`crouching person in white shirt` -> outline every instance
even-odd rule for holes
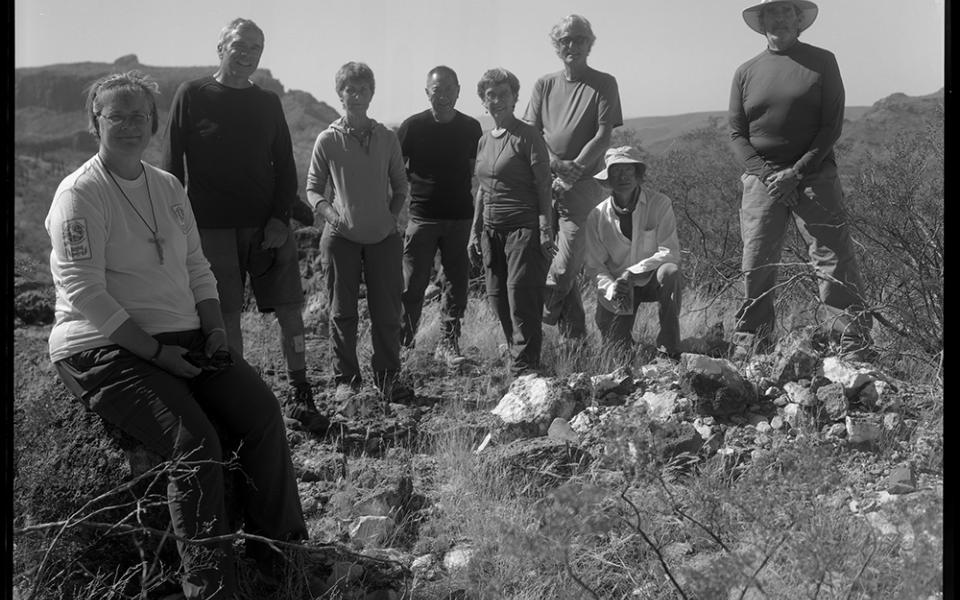
[[[597,303],[595,319],[605,347],[630,357],[634,346],[631,334],[638,306],[642,302],[658,302],[660,330],[656,340],[658,355],[676,360],[680,353],[679,315],[681,303],[680,253],[675,216],[670,199],[661,193],[642,188],[646,167],[638,150],[629,146],[610,148],[605,154],[605,169],[595,175],[611,192],[590,214],[586,225],[587,269],[595,278],[597,289]]]

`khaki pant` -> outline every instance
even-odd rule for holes
[[[798,205],[792,209],[772,199],[758,176],[747,174],[742,175],[743,193],[740,213],[741,233],[744,246],[742,263],[746,298],[736,314],[738,332],[749,332],[768,339],[775,329],[774,288],[788,223],[791,215],[808,246],[809,257],[820,276],[819,295],[829,314],[828,328],[845,339],[862,341],[868,339],[873,318],[862,312],[864,303],[860,295],[863,288],[850,239],[850,226],[841,201],[843,195],[835,164],[824,163],[819,172],[804,177],[798,185]]]
[[[372,349],[371,364],[376,380],[395,374],[400,370],[401,293],[403,288],[402,265],[402,240],[399,233],[394,232],[378,243],[364,244],[354,242],[342,236],[329,234],[329,226],[321,239],[321,244],[328,297],[330,304],[331,333],[334,349],[334,379],[336,384],[343,383],[357,385],[361,384],[361,373],[357,353],[357,340],[359,320],[358,304],[361,279],[366,283],[366,298],[371,324]]]

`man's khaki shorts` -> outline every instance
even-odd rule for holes
[[[228,228],[224,229],[199,229],[204,253],[217,280],[221,309],[224,313],[239,312],[243,308],[246,279],[249,274],[251,286],[258,308],[262,312],[271,312],[279,306],[303,304],[304,296],[300,275],[297,247],[292,230],[284,244],[276,249],[260,249],[264,231],[260,228]]]

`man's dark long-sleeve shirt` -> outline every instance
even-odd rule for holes
[[[290,134],[279,98],[274,93],[255,85],[240,89],[223,86],[211,76],[183,83],[176,92],[171,107],[161,166],[185,184],[200,228],[262,227],[272,216],[288,223],[290,209],[297,195],[297,177]]]
[[[840,136],[843,120],[845,94],[837,62],[832,52],[797,41],[788,51],[780,52],[766,50],[739,67],[733,79],[729,109],[729,126],[733,151],[744,164],[746,172],[758,176],[763,180],[772,173],[793,166],[801,176],[817,171],[823,161],[835,163],[833,145]]]

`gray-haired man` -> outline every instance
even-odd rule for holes
[[[221,31],[217,47],[220,64],[215,74],[181,84],[173,98],[161,166],[185,184],[200,230],[203,249],[215,275],[229,344],[242,354],[243,347],[240,323],[245,283],[248,276],[260,311],[276,313],[291,387],[285,406],[286,414],[315,432],[325,430],[328,422],[316,410],[306,372],[304,326],[302,318],[303,296],[296,244],[289,225],[291,207],[297,200],[297,177],[290,134],[279,97],[249,80],[258,66],[264,47],[264,33],[253,21],[237,17]]]

